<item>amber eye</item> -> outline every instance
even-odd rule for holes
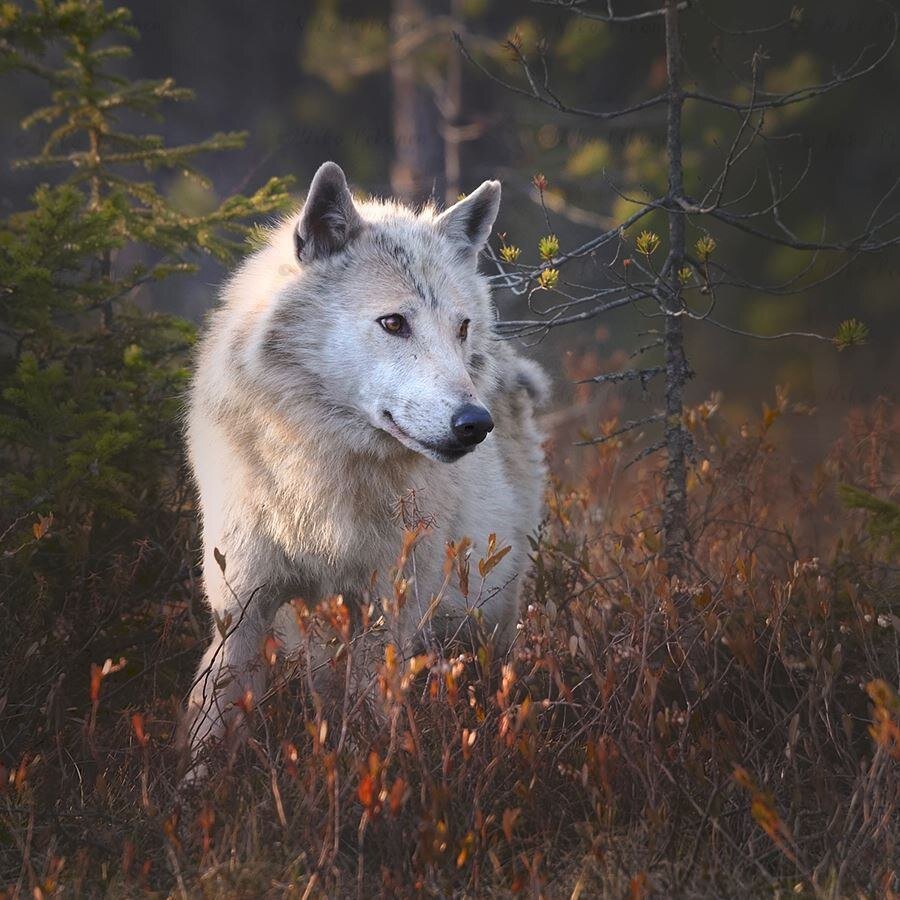
[[[392,314],[379,318],[376,322],[388,333],[397,336],[408,336],[410,332],[409,326],[405,318],[398,314]]]
[[[459,338],[461,341],[465,341],[468,335],[470,320],[466,319],[461,324],[459,330]]]

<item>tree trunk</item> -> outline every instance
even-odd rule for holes
[[[445,198],[447,205],[455,203],[462,189],[461,178],[461,152],[462,136],[460,132],[462,108],[462,55],[451,47],[448,57],[445,95],[444,126],[444,176]],[[451,0],[450,8],[455,30],[461,30],[460,25],[462,21],[462,0]]]
[[[390,64],[393,93],[393,128],[394,158],[391,171],[391,186],[394,195],[406,202],[414,203],[444,195],[442,150],[438,112],[430,93],[418,77],[413,54],[396,52],[397,42],[425,23],[427,15],[418,0],[393,0],[391,18],[392,47]]]
[[[668,290],[664,292],[666,312],[664,341],[665,359],[665,442],[667,457],[663,509],[664,553],[670,576],[684,576],[688,543],[686,480],[686,456],[688,436],[683,423],[683,391],[689,372],[684,353],[681,285],[679,272],[683,265],[685,252],[685,226],[684,215],[675,202],[683,193],[682,139],[681,128],[683,98],[680,78],[682,57],[678,17],[678,0],[666,0],[665,27],[668,86],[668,109],[667,128],[669,253],[667,263]]]

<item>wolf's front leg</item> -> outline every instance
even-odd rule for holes
[[[205,568],[206,589],[214,620],[212,640],[201,661],[191,690],[183,731],[183,741],[190,749],[192,767],[196,762],[201,750],[212,741],[221,740],[241,716],[238,705],[249,692],[255,698],[259,698],[265,687],[266,669],[262,654],[265,636],[270,632],[278,605],[269,586],[250,587],[245,579],[238,576],[227,580],[213,562]]]

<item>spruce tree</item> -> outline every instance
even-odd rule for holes
[[[136,34],[126,8],[106,9],[100,0],[38,0],[33,4],[0,4],[0,74],[37,78],[47,86],[47,102],[20,124],[43,141],[36,153],[13,164],[41,175],[29,207],[0,222],[0,476],[4,602],[35,594],[61,601],[73,588],[73,573],[89,577],[122,542],[147,538],[183,496],[173,497],[180,461],[179,417],[194,326],[181,319],[140,308],[134,301],[142,286],[195,270],[204,255],[228,264],[242,253],[257,217],[282,209],[289,201],[285,179],[272,179],[250,196],[228,196],[204,212],[187,211],[164,191],[165,175],[192,179],[210,188],[195,164],[202,155],[242,147],[244,133],[219,134],[192,144],[168,146],[160,135],[132,129],[133,123],[161,119],[168,104],[191,100],[191,93],[169,79],[133,81],[122,73]]]

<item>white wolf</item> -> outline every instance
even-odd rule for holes
[[[229,281],[201,345],[188,406],[189,456],[199,493],[203,532],[205,591],[216,622],[191,695],[186,722],[194,752],[208,739],[224,735],[234,705],[248,690],[259,696],[266,680],[260,652],[266,637],[290,618],[276,613],[291,598],[301,597],[310,605],[339,594],[350,607],[390,593],[390,574],[404,537],[397,501],[413,492],[419,512],[434,523],[415,551],[414,592],[419,601],[406,603],[389,638],[404,655],[417,651],[419,627],[434,596],[441,596],[429,627],[456,630],[472,610],[455,585],[441,593],[446,542],[468,536],[477,560],[490,533],[513,548],[489,575],[479,599],[481,622],[502,647],[513,636],[527,555],[527,535],[539,526],[545,467],[531,405],[547,390],[543,372],[494,335],[495,314],[486,281],[477,271],[477,255],[489,236],[500,202],[500,184],[491,180],[441,214],[430,208],[418,212],[389,201],[354,202],[339,166],[326,162],[316,173],[301,211],[270,232],[266,245],[248,258]]]

